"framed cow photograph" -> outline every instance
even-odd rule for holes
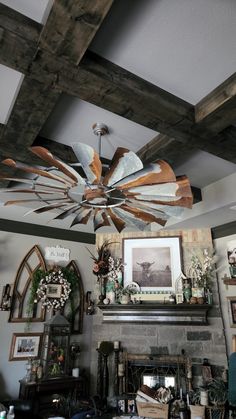
[[[123,239],[123,252],[124,274],[124,286],[126,286],[133,281],[139,285],[141,291],[149,291],[153,292],[169,290],[174,290],[176,279],[180,276],[182,271],[181,254],[181,242],[180,237],[165,237],[161,238],[128,238]]]

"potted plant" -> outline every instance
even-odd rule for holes
[[[121,304],[128,304],[131,300],[130,296],[136,293],[136,290],[133,289],[128,286],[126,287],[120,287],[117,291],[117,297],[118,299]]]
[[[219,379],[213,379],[207,386],[208,394],[210,403],[216,406],[224,406],[227,400],[227,396],[228,392],[225,382],[222,379],[218,378]]]

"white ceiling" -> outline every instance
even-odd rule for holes
[[[54,0],[0,0],[0,4],[1,3],[9,7],[14,9],[24,15],[40,23],[45,23],[47,19]]]
[[[102,25],[91,47],[94,51],[120,66],[125,68],[141,77],[191,103],[195,104],[234,72],[236,67],[236,0],[135,0],[116,0],[108,16]]]
[[[12,109],[19,90],[24,77],[22,73],[8,67],[0,64],[0,93],[1,91],[0,98],[0,124],[6,124],[10,115]]]
[[[111,10],[102,25],[90,47],[93,51],[158,86],[194,104],[236,71],[236,0],[230,0],[170,0],[115,0]],[[59,101],[41,132],[42,136],[68,145],[77,141],[89,144],[97,149],[97,140],[92,131],[92,125],[96,122],[105,122],[108,126],[111,133],[102,142],[102,154],[106,157],[111,158],[117,146],[124,146],[136,151],[158,134],[155,132],[76,98],[63,95]],[[236,165],[204,152],[197,151],[191,158],[176,169],[176,174],[187,174],[194,186],[204,187],[236,172]],[[40,0],[36,2],[31,0],[0,0],[0,1],[39,22],[44,22],[52,4],[50,0]],[[221,211],[217,209],[200,214],[193,218],[210,226],[222,224],[236,215],[234,211],[230,211],[227,218],[224,202],[220,202]],[[21,217],[23,210],[18,211],[16,206],[7,212],[7,208],[0,208],[0,217],[4,218]],[[10,94],[11,82],[5,82],[5,92],[0,84],[1,96],[7,101]],[[23,220],[41,224],[46,222],[44,216],[35,215]],[[85,231],[86,227],[74,226],[74,230]],[[231,205],[236,201],[236,193],[234,189]],[[186,226],[192,223],[188,216]],[[217,210],[217,215],[214,219],[213,212]],[[64,228],[68,228],[67,220]],[[64,226],[60,220],[60,227]]]

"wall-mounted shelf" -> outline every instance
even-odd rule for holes
[[[129,304],[125,305],[119,304],[99,304],[98,306],[100,310],[102,310],[104,323],[149,323],[182,324],[192,324],[203,325],[207,324],[207,313],[211,305],[207,304],[177,304],[144,303],[140,304]]]

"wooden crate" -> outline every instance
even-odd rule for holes
[[[168,419],[168,414],[169,406],[168,404],[148,403],[137,402],[139,401],[136,402],[138,414],[140,416],[153,418],[162,419]]]

